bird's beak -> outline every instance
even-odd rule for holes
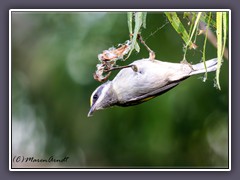
[[[90,109],[88,113],[88,117],[92,116],[92,115],[95,110],[95,106],[93,105]]]

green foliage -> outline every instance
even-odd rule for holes
[[[132,43],[131,46],[131,48],[126,59],[129,57],[134,49],[138,52],[140,52],[140,46],[138,45],[137,38],[138,34],[142,33],[141,32],[141,27],[146,28],[146,20],[147,12],[138,12],[132,13],[134,12],[128,12],[128,28],[129,26],[130,39]],[[133,29],[133,22],[135,22],[134,25],[134,32]]]
[[[177,14],[173,12],[166,12],[165,14],[172,25],[173,27],[177,32],[181,36],[185,43],[184,51],[184,55],[183,59],[185,60],[186,58],[187,48],[190,47],[190,48],[194,48],[194,44],[192,43],[192,39],[194,32],[196,35],[200,21],[201,21],[207,25],[207,27],[205,31],[205,41],[207,37],[207,32],[209,28],[216,28],[217,46],[217,52],[218,62],[216,74],[216,86],[219,90],[220,89],[220,85],[219,80],[220,70],[226,42],[227,38],[227,31],[228,27],[227,22],[227,13],[225,12],[216,12],[216,22],[212,19],[211,12],[203,12],[205,13],[200,12],[196,13],[197,12],[190,12],[184,13],[184,17],[186,17],[192,21],[192,26],[194,23],[193,30],[191,25],[191,27],[188,34],[187,31],[186,31]],[[205,64],[206,43],[206,40],[203,46],[203,55],[202,59]],[[205,80],[207,77],[207,73],[205,73]],[[224,31],[224,33],[221,32]],[[224,25],[221,24],[223,23]]]
[[[217,12],[216,20],[217,24],[217,49],[218,65],[216,73],[216,82],[217,88],[221,89],[220,88],[220,81],[219,83],[220,70],[222,63],[223,56],[225,48],[227,37],[227,27],[228,29],[227,22],[227,13],[225,12]]]
[[[165,12],[165,14],[172,25],[173,27],[176,31],[181,37],[185,43],[185,45],[184,49],[186,49],[187,49],[188,46],[192,46],[192,37],[190,37],[190,36],[187,32],[187,31],[182,23],[178,17],[177,13],[175,12]],[[183,54],[186,54],[186,50],[185,50],[185,53]],[[185,60],[185,55],[184,58]]]
[[[206,60],[206,47],[208,32],[211,19],[211,17],[212,13],[210,11],[208,18],[207,26],[206,29],[206,33],[204,41],[203,49],[203,53],[202,60],[203,60],[205,69],[207,69],[206,66],[206,62],[205,64]],[[204,80],[207,80],[207,71],[206,71],[204,76]]]

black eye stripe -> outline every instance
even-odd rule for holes
[[[95,103],[101,94],[102,90],[104,87],[104,85],[102,85],[102,87],[101,85],[93,96],[92,99],[92,104],[96,104]]]
[[[93,98],[95,101],[98,97],[98,95],[96,94],[94,94]]]
[[[94,95],[92,101],[92,102],[94,105],[97,100],[99,96],[98,97],[98,92],[95,94]]]

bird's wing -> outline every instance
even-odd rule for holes
[[[119,104],[119,106],[130,106],[142,103],[147,101],[168,91],[178,85],[180,81],[175,81],[177,82],[171,82],[173,83],[164,86],[158,89],[146,94],[140,96],[136,98],[131,99],[127,102],[123,104]]]

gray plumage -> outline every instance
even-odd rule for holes
[[[91,108],[87,116],[91,116],[94,111],[116,105],[121,106],[129,106],[138,104],[144,102],[162,94],[171,89],[177,85],[183,80],[193,75],[202,73],[206,72],[204,65],[204,63],[200,63],[193,65],[186,63],[172,63],[156,60],[142,59],[142,60],[133,61],[132,65],[136,65],[137,69],[136,73],[132,68],[126,68],[121,70],[112,81],[108,81],[97,88],[93,93],[91,97]],[[207,72],[215,71],[217,67],[217,58],[206,61]]]

